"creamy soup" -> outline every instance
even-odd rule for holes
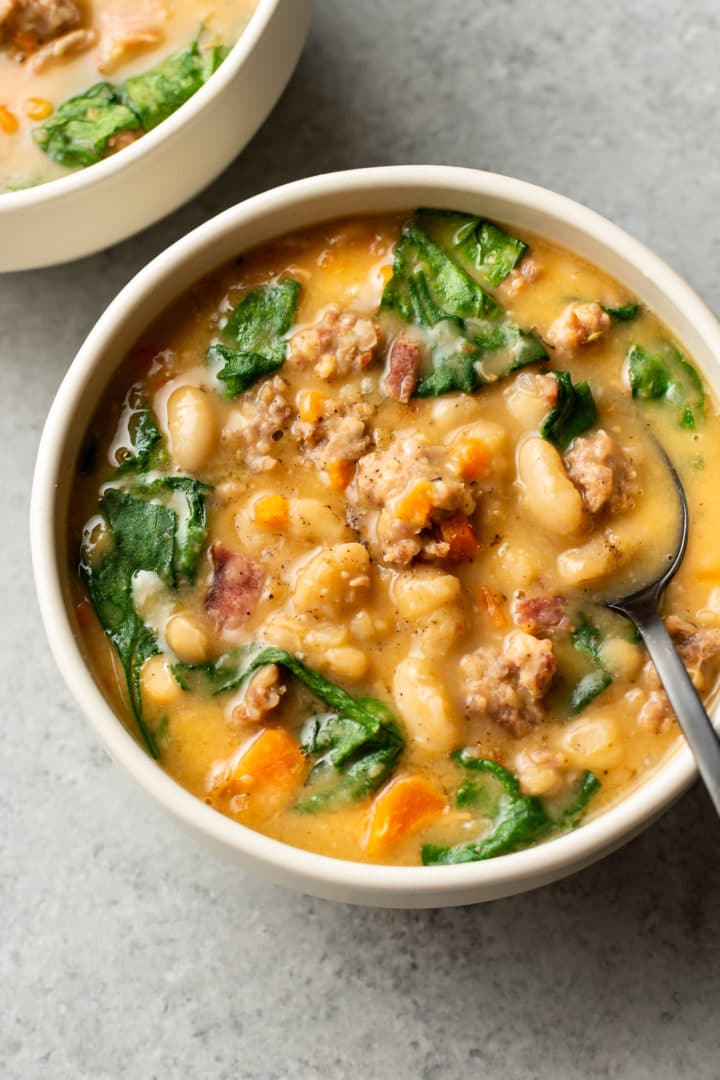
[[[714,696],[720,645],[720,510],[707,485],[720,466],[720,433],[715,406],[690,361],[656,316],[607,275],[556,244],[459,213],[428,211],[334,223],[281,237],[202,280],[142,337],[123,365],[91,426],[80,464],[71,522],[80,633],[86,656],[112,706],[172,777],[217,811],[291,845],[347,859],[404,864],[464,862],[500,855],[578,825],[623,797],[675,749],[681,736],[666,697],[631,624],[594,602],[599,594],[626,590],[660,567],[677,542],[678,498],[649,431],[654,431],[682,475],[693,516],[688,554],[664,601],[666,623],[706,701]]]
[[[240,35],[258,0],[148,0],[140,5],[123,0],[0,0],[0,191],[16,190],[59,177],[74,169],[89,165],[125,148],[172,113],[208,79]]]

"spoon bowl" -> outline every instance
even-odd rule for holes
[[[694,755],[700,775],[720,816],[720,741],[677,649],[660,615],[660,601],[667,586],[679,569],[686,551],[689,531],[689,511],[683,486],[676,469],[662,446],[655,440],[658,451],[672,478],[678,497],[680,512],[680,527],[675,550],[668,558],[668,563],[654,579],[625,596],[599,600],[607,608],[625,616],[633,622],[641,636],[687,741]]]

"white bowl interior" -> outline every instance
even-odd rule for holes
[[[421,907],[492,899],[540,885],[588,864],[632,837],[685,790],[696,775],[691,754],[684,745],[624,800],[573,832],[529,849],[481,863],[444,867],[390,867],[347,862],[295,849],[253,831],[217,813],[183,789],[152,761],[113,713],[86,666],[77,637],[68,589],[66,519],[75,465],[85,428],[108,382],[127,351],[160,312],[195,281],[239,253],[287,231],[338,217],[430,205],[465,210],[541,234],[577,252],[614,276],[657,313],[694,358],[717,395],[720,391],[720,324],[699,298],[667,265],[617,227],[578,204],[540,188],[495,174],[445,167],[406,166],[362,170],[306,179],[258,196],[223,213],[166,250],[124,288],[93,329],[68,372],[49,415],[40,446],[32,499],[32,545],[35,574],[42,612],[51,646],[66,682],[108,749],[153,797],[189,827],[241,855],[269,878],[328,898],[390,906]]]

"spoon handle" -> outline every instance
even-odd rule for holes
[[[720,815],[720,740],[698,695],[682,660],[655,606],[650,609],[626,611],[638,628],[685,736],[694,755],[699,772],[717,811]]]

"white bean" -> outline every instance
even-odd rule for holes
[[[527,430],[537,430],[549,410],[548,402],[543,397],[540,391],[537,375],[533,373],[525,372],[519,374],[505,391],[504,396],[508,409],[513,417]]]
[[[184,692],[177,682],[172,673],[168,657],[161,654],[150,656],[144,663],[140,673],[141,689],[143,704],[150,707],[163,707],[176,703],[181,699]]]
[[[366,548],[358,543],[336,544],[318,553],[299,571],[294,596],[294,606],[298,612],[320,612],[331,614],[343,604],[351,604],[357,602],[359,592],[369,587],[370,559]]]
[[[577,585],[607,576],[629,556],[625,543],[615,534],[608,531],[590,539],[587,543],[564,551],[557,558],[558,572],[563,582],[569,585]]]
[[[168,644],[180,661],[193,664],[202,663],[209,657],[209,645],[207,636],[204,630],[190,614],[180,613],[173,616],[165,626],[165,637]]]
[[[350,535],[348,528],[340,516],[329,506],[317,499],[309,498],[290,498],[289,503],[289,522],[286,532],[294,539],[317,543],[330,544],[341,542]]]
[[[643,663],[643,653],[638,645],[623,638],[615,637],[606,639],[601,648],[603,662],[615,679],[622,681],[630,681],[638,674]]]
[[[349,680],[357,680],[363,678],[367,672],[368,666],[368,659],[364,652],[357,648],[349,646],[331,648],[323,653],[321,662],[323,670],[333,677]]]
[[[194,385],[179,386],[172,392],[167,403],[167,421],[171,454],[175,463],[182,469],[192,473],[202,467],[207,461],[215,448],[217,437],[217,425],[214,406],[209,393]]]
[[[430,568],[420,568],[409,570],[397,574],[391,586],[391,597],[401,618],[412,620],[426,616],[458,598],[460,594],[460,582],[456,576]]]
[[[442,438],[456,430],[459,425],[465,424],[477,418],[481,410],[475,397],[465,394],[456,394],[452,395],[445,395],[434,400],[431,407],[433,438],[438,436]]]
[[[449,752],[458,745],[460,735],[456,718],[448,695],[440,677],[431,664],[425,658],[410,656],[397,665],[393,681],[393,699],[410,738],[425,749],[437,752]]]
[[[588,768],[594,771],[601,771],[619,764],[622,760],[624,755],[622,740],[616,722],[609,716],[598,715],[593,717],[580,717],[565,727],[560,738],[561,747],[567,754],[570,764],[576,767]]]
[[[549,532],[562,536],[574,533],[580,528],[583,518],[583,505],[581,496],[567,475],[558,451],[542,437],[532,437],[525,440],[520,447],[517,460],[519,480],[522,486],[525,506],[540,525]]]

